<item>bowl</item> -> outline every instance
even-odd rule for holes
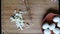
[[[50,13],[45,16],[47,17],[44,17],[43,21],[42,19],[41,28],[42,34],[44,34],[44,29],[42,27],[45,22],[48,22],[49,25],[53,23],[56,25],[57,25],[57,23],[54,23],[52,19],[59,14]],[[55,34],[54,33],[51,29],[51,34]],[[56,27],[57,27],[58,26],[56,26]]]

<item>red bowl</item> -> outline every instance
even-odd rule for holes
[[[41,28],[42,34],[44,34],[44,28],[43,30],[42,26],[45,22],[49,22],[47,23],[50,24],[54,22],[52,20],[54,16],[55,16],[59,14],[50,13],[48,14],[47,15],[42,21]],[[54,34],[52,30],[51,33],[52,34]],[[57,25],[56,22],[55,25]]]

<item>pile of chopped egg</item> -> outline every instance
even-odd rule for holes
[[[19,31],[21,29],[22,31],[25,24],[25,20],[23,18],[23,14],[27,13],[23,11],[18,11],[17,13],[15,9],[14,13],[15,14],[10,17],[11,22],[15,22],[18,29]]]
[[[60,17],[54,17],[53,20],[53,22],[57,23],[58,28],[59,27],[58,29],[54,23],[53,23],[49,25],[48,22],[44,23],[42,27],[44,30],[44,34],[51,34],[51,29],[54,33],[55,34],[60,34],[60,28],[59,30],[60,26]]]

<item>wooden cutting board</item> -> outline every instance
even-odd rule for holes
[[[17,33],[22,34],[20,33],[25,34],[26,33],[31,34],[29,33],[34,34],[40,34],[41,32],[40,28],[41,20],[46,12],[47,9],[52,7],[53,8],[59,9],[58,8],[58,3],[56,1],[55,3],[50,1],[51,0],[27,0],[29,1],[29,5],[31,10],[32,16],[32,22],[28,19],[25,17],[26,18],[26,22],[32,23],[31,24],[29,29],[25,29],[22,31],[18,31],[16,26],[15,23],[11,23],[9,18],[10,18],[11,15],[13,15],[14,9],[17,9],[17,11],[20,9],[25,10],[25,6],[22,0],[2,0],[2,6],[1,11],[2,9],[1,15],[2,19],[1,17],[2,21],[2,32],[4,32],[6,34],[16,34]],[[28,17],[29,17],[29,16],[28,15]]]

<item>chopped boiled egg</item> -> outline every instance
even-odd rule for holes
[[[52,30],[55,28],[55,24],[53,22],[50,26],[49,24],[49,29]]]
[[[52,31],[56,34],[59,34],[60,33],[60,29],[58,28],[56,28]]]
[[[60,22],[59,23],[58,21],[57,26],[60,27]]]
[[[44,34],[51,34],[51,31],[49,29],[45,29],[44,32]]]
[[[46,24],[43,24],[42,28],[45,29],[49,28],[49,24],[48,23],[44,23]]]
[[[25,13],[21,11],[17,13],[16,14],[16,9],[14,13],[15,15],[12,17],[10,17],[12,23],[14,20],[17,26],[17,28],[20,28],[17,30],[21,30],[19,29],[23,30],[24,23],[22,23],[26,21],[23,20],[22,14]]]
[[[58,23],[60,19],[59,17],[54,17],[53,20],[53,22]]]

